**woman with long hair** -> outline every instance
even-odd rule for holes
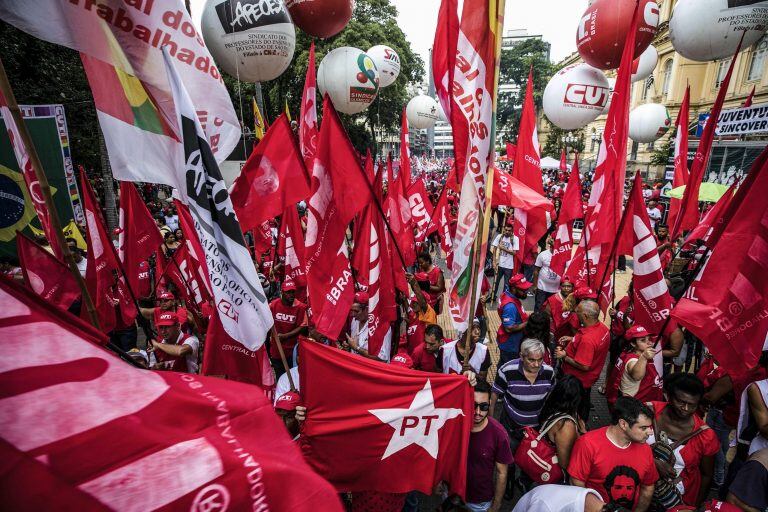
[[[552,365],[552,351],[554,347],[552,346],[553,338],[550,329],[550,317],[545,311],[536,311],[529,316],[527,323],[523,331],[523,339],[535,339],[542,342],[547,349],[544,356],[544,363]]]
[[[586,431],[583,419],[578,416],[578,411],[581,404],[582,387],[580,382],[573,375],[566,375],[555,384],[545,402],[539,415],[540,431],[551,425],[546,435],[547,439],[555,446],[559,464],[565,473],[567,469],[573,447],[580,433]]]

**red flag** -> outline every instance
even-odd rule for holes
[[[472,394],[466,378],[462,376],[419,372],[384,364],[311,342],[300,342],[300,378],[305,404],[310,412],[303,430],[307,458],[311,466],[330,481],[338,491],[372,491],[402,493],[416,490],[429,494],[440,480],[447,481],[451,492],[464,496],[466,481],[466,458],[472,418]]]
[[[568,167],[567,166],[567,159],[565,149],[564,147],[561,151],[561,155],[559,167],[559,170],[563,172],[567,172]]]
[[[193,278],[200,287],[200,293],[201,301],[207,301],[213,298],[213,292],[210,285],[204,250],[196,233],[193,220],[190,211],[186,205],[177,200],[174,200],[174,205],[178,215],[180,226],[184,234],[186,245],[188,250],[186,260],[190,270],[188,274],[196,276]],[[190,280],[190,286],[194,286]]]
[[[305,287],[307,283],[305,271],[305,251],[303,231],[301,226],[301,222],[296,207],[292,204],[284,212],[282,217],[278,240],[277,251],[277,255],[284,258],[285,272],[285,278],[292,280],[298,287]]]
[[[58,258],[62,258],[62,252],[58,245],[58,241],[51,225],[47,206],[40,190],[40,186],[28,155],[27,150],[22,140],[14,119],[11,113],[5,96],[0,91],[0,113],[5,124],[8,136],[18,164],[26,184],[28,194],[49,244]]]
[[[634,321],[654,334],[660,334],[673,306],[673,300],[668,291],[657,247],[657,241],[652,229],[642,194],[642,178],[637,171],[626,208],[626,218],[620,238],[620,247],[626,242],[632,249],[628,252],[633,255],[634,267],[632,280],[633,288]]]
[[[517,143],[517,152],[521,158],[516,158],[513,168],[513,176],[539,194],[544,194],[540,161],[540,150],[536,125],[536,114],[533,99],[533,74],[531,66],[529,72]],[[545,211],[526,211],[521,208],[516,208],[514,218],[515,227],[514,231],[519,240],[519,250],[515,253],[515,257],[519,264],[531,256],[542,236],[548,231],[548,220]]]
[[[453,89],[456,60],[457,38],[459,30],[458,7],[458,0],[442,0],[439,11],[432,52],[432,69],[437,97],[448,120],[453,120],[452,113],[454,103],[453,96]],[[455,172],[455,166],[451,166],[453,172]]]
[[[450,206],[447,199],[447,194],[443,193],[440,197],[434,211],[433,221],[440,239],[440,247],[446,255],[451,251],[453,244],[453,238],[450,223],[451,225],[451,217]]]
[[[768,349],[766,342],[768,331],[768,224],[767,209],[755,207],[764,204],[768,194],[768,150],[764,150],[751,169],[749,175],[733,197],[726,211],[727,224],[715,241],[710,257],[684,296],[672,312],[672,317],[702,340],[721,366],[730,374],[741,374],[756,366],[762,350]]]
[[[420,177],[411,185],[407,191],[408,200],[410,207],[412,221],[417,230],[415,237],[416,242],[423,242],[429,234],[435,231],[436,227],[431,222],[433,215],[433,208],[422,177]]]
[[[509,161],[514,161],[514,158],[515,160],[517,150],[517,146],[511,142],[507,141],[509,142],[506,142],[506,155]]]
[[[388,193],[384,206],[388,219],[392,237],[398,247],[406,265],[411,265],[416,261],[415,242],[413,230],[410,221],[411,214],[409,202],[402,187],[403,181],[400,177],[403,173],[401,168],[401,174],[394,182]],[[391,157],[388,161],[388,169],[391,169]]]
[[[132,182],[120,181],[120,199],[119,222],[121,230],[118,240],[119,255],[127,275],[128,283],[133,291],[138,295],[140,288],[139,272],[147,271],[139,267],[150,258],[159,249],[163,242],[162,236],[153,218]]]
[[[187,240],[178,248],[167,262],[161,257],[157,257],[159,280],[162,286],[167,287],[169,281],[174,285],[180,297],[184,302],[186,307],[192,311],[196,316],[201,317],[203,309],[203,304],[212,298],[208,287],[205,266],[201,265],[192,251],[190,242]]]
[[[685,230],[694,228],[699,222],[698,200],[699,192],[704,173],[708,165],[718,121],[733,72],[736,59],[741,47],[740,41],[725,77],[720,86],[717,97],[710,113],[709,119],[706,123],[695,154],[686,188],[680,206],[680,212],[676,220],[676,224],[671,231],[672,234],[678,234]]]
[[[410,187],[412,174],[410,158],[409,126],[406,114],[406,109],[403,108],[401,116],[400,150],[400,164],[398,178],[401,182],[401,189],[404,193]]]
[[[676,121],[676,133],[674,155],[674,174],[672,187],[675,188],[688,184],[689,179],[688,164],[688,123],[690,103],[690,87],[688,84]],[[681,200],[676,198],[670,198],[670,208],[667,225],[677,228],[679,227],[679,223],[677,219],[680,211]],[[675,240],[679,237],[680,233],[673,231],[670,235],[670,240]]]
[[[234,183],[230,196],[238,219],[244,232],[257,227],[265,221],[270,220],[281,214],[287,207],[307,198],[310,193],[309,183],[302,156],[285,114],[281,114],[271,126],[264,137],[254,149]]]
[[[17,250],[23,275],[27,286],[47,302],[66,310],[71,306],[74,301],[80,297],[81,293],[79,285],[67,265],[22,233],[17,232]]]
[[[712,233],[715,226],[723,221],[724,214],[734,194],[738,181],[729,187],[726,192],[705,215],[696,227],[688,233],[685,239],[685,244],[692,243],[699,239],[708,241]]]
[[[576,158],[564,193],[558,218],[558,227],[555,234],[553,252],[550,268],[559,275],[563,275],[572,255],[573,239],[573,220],[583,217],[582,200],[582,190],[578,166],[578,158]]]
[[[123,328],[132,324],[138,312],[129,292],[123,275],[121,274],[119,261],[114,247],[103,224],[101,211],[87,177],[82,173],[81,180],[82,201],[86,220],[88,249],[87,256],[87,267],[85,280],[96,310],[101,330],[106,333],[118,328]],[[85,317],[88,313],[83,306],[81,316]],[[120,311],[120,318],[117,317],[116,311]]]
[[[751,91],[745,100],[741,107],[742,108],[748,108],[752,106],[755,93],[756,86],[753,85],[753,87]]]
[[[317,149],[318,135],[316,100],[315,52],[314,40],[310,46],[308,62],[300,112],[299,129],[299,142],[303,158],[307,169],[311,169]]]
[[[500,205],[509,206],[528,212],[537,209],[541,209],[542,213],[548,211],[553,211],[554,207],[551,201],[541,194],[501,169],[494,168],[494,182],[492,191],[491,206],[495,207]]]
[[[0,491],[4,497],[4,507],[14,510],[43,510],[55,503],[57,508],[73,510],[155,510],[176,511],[203,510],[207,507],[223,510],[343,510],[333,489],[305,463],[302,455],[274,413],[270,402],[253,386],[174,372],[152,372],[135,369],[96,345],[106,343],[106,337],[78,319],[65,314],[14,283],[0,281],[0,336],[4,341],[3,414],[0,420],[0,456],[6,462]],[[124,390],[136,390],[127,401]],[[285,492],[288,488],[301,488],[301,493]]]

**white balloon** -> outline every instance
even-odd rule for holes
[[[671,125],[670,117],[666,107],[661,104],[649,103],[638,106],[630,112],[629,121],[629,137],[633,140],[640,143],[649,143],[655,141],[665,134]]]
[[[341,47],[333,50],[326,55],[320,63],[317,76],[317,84],[321,95],[328,93],[337,111],[347,114],[356,114],[365,110],[374,100],[379,88],[379,74],[374,62],[366,53],[359,49],[351,47]]]
[[[658,53],[654,46],[650,45],[638,58],[637,72],[632,75],[631,80],[633,82],[644,80],[652,74],[658,62]]]
[[[385,45],[376,45],[367,50],[367,53],[374,62],[379,72],[380,80],[379,88],[387,87],[395,82],[399,75],[401,67],[400,59],[398,54],[392,48]]]
[[[410,128],[419,129],[427,129],[433,127],[438,120],[440,120],[439,106],[436,100],[429,96],[423,95],[419,95],[411,99],[406,106],[406,114]]]
[[[443,108],[441,103],[438,101],[437,103],[438,107],[438,111],[439,121],[445,122],[449,122],[448,118]]]
[[[291,62],[295,48],[295,29],[288,12],[282,0],[207,0],[201,20],[203,37],[214,59],[220,68],[232,76],[248,82],[259,82],[275,79],[285,71]]]
[[[543,105],[545,114],[551,123],[565,130],[573,130],[581,128],[593,121],[600,115],[609,98],[609,83],[602,71],[585,64],[575,64],[562,69],[554,75],[547,85],[543,95]]]
[[[611,101],[612,96],[615,88],[616,80],[616,77],[607,78],[609,85],[609,97],[600,115],[606,115],[610,107]]]
[[[675,50],[683,56],[691,60],[705,62],[730,57],[734,54],[743,33],[742,49],[750,46],[760,39],[768,26],[768,2],[759,2],[748,5],[729,7],[733,0],[679,0],[675,5],[669,27],[671,41]]]

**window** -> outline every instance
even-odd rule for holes
[[[635,141],[632,142],[630,158],[629,160],[634,161],[638,160],[637,159],[637,155],[639,147],[639,143]]]
[[[763,37],[755,46],[752,52],[752,54],[747,81],[755,81],[760,79],[764,70],[766,61],[768,58],[768,37]]]
[[[641,82],[642,91],[641,98],[642,100],[646,100],[648,96],[648,91],[650,87],[649,80],[647,79]]]
[[[721,60],[718,64],[717,74],[715,84],[715,88],[719,88],[726,76],[732,59],[732,57],[724,60]]]
[[[653,141],[647,144],[647,151],[654,151],[655,149],[655,144]]]
[[[670,59],[665,62],[663,70],[663,75],[662,94],[667,95],[669,91],[671,85],[672,65],[672,59]]]

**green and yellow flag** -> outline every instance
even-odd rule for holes
[[[260,140],[264,137],[266,130],[266,126],[264,120],[257,103],[255,98],[252,98],[252,106],[254,117],[254,132],[256,139]]]

